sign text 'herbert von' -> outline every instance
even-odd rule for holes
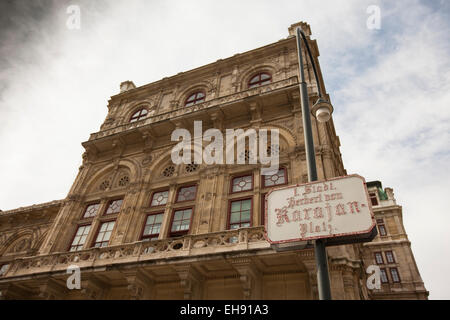
[[[363,177],[356,175],[350,175],[345,177],[277,189],[270,192],[266,195],[266,236],[271,243],[278,243],[310,240],[324,238],[348,237],[350,239],[357,236],[370,233],[375,226],[372,209],[369,203],[369,198]]]

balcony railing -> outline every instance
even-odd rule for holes
[[[211,100],[188,107],[184,107],[164,113],[158,114],[154,116],[138,121],[121,125],[115,127],[91,134],[89,140],[93,140],[119,133],[154,123],[186,115],[197,111],[206,109],[231,102],[240,100],[247,97],[272,91],[298,83],[297,77],[296,76],[259,87],[254,88]]]
[[[268,249],[271,245],[264,239],[264,228],[260,226],[206,234],[188,235],[182,237],[148,241],[142,241],[131,243],[100,248],[94,248],[73,252],[66,252],[30,257],[18,258],[10,262],[8,271],[3,274],[0,279],[25,275],[51,272],[66,271],[70,265],[76,265],[81,268],[94,267],[116,264],[139,262],[150,260],[162,259],[166,260],[175,257],[188,257],[226,252],[241,251],[252,249]]]

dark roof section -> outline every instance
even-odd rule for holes
[[[368,189],[369,188],[376,187],[382,189],[383,191],[382,184],[380,181],[371,181],[366,183]]]

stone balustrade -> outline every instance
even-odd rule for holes
[[[191,113],[221,105],[240,100],[250,96],[259,95],[285,87],[287,87],[298,83],[297,77],[295,76],[260,87],[253,88],[243,91],[203,102],[192,106],[179,108],[165,113],[161,113],[154,116],[149,117],[142,120],[117,126],[116,127],[100,131],[101,132],[92,133],[89,140],[95,140],[104,137],[141,127],[154,123],[186,115]]]
[[[0,279],[4,278],[17,277],[31,274],[65,272],[70,265],[76,265],[81,268],[98,267],[116,264],[139,262],[162,259],[167,263],[167,259],[178,257],[188,257],[253,249],[270,249],[270,244],[264,239],[264,227],[258,227],[244,228],[213,233],[193,235],[188,235],[181,237],[147,241],[141,241],[119,245],[100,248],[94,248],[73,252],[63,252],[31,257],[17,258],[9,263],[8,271],[0,275]]]

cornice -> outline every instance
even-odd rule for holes
[[[191,81],[194,78],[206,75],[216,74],[222,68],[226,68],[248,62],[255,59],[255,57],[260,57],[262,58],[268,54],[272,53],[281,47],[288,45],[292,45],[295,46],[295,37],[289,35],[288,37],[267,45],[242,53],[237,53],[230,57],[222,59],[184,72],[180,72],[175,75],[163,78],[157,81],[143,85],[121,93],[111,96],[110,102],[124,99],[128,99],[140,94],[144,91],[147,92],[151,91],[155,93],[182,82],[188,79]]]
[[[64,202],[64,200],[55,200],[53,201],[39,204],[35,204],[30,206],[22,207],[5,211],[0,211],[0,217],[3,217],[19,213],[24,213],[46,209],[61,206]]]

